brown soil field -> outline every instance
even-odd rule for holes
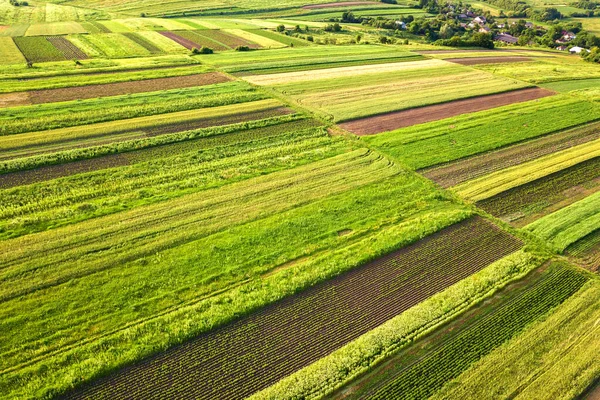
[[[318,9],[338,7],[352,6],[363,5],[370,5],[368,4],[377,5],[381,4],[371,1],[348,1],[346,2],[341,2],[329,3],[309,5],[306,5],[301,8],[306,9]]]
[[[445,61],[451,62],[467,66],[485,64],[510,63],[517,62],[534,61],[530,57],[516,56],[505,56],[501,57],[484,57],[462,58],[453,58],[445,59]]]
[[[183,37],[172,32],[166,31],[161,31],[159,33],[168,38],[183,46],[189,50],[195,48],[199,49],[203,46],[189,39]]]
[[[592,386],[583,396],[582,394],[581,400],[600,400],[600,379],[599,379],[594,386]]]
[[[472,179],[486,175],[495,171],[513,166],[578,145],[600,138],[600,123],[595,123],[588,126],[554,134],[503,149],[479,155],[441,166],[420,170],[421,174],[445,188],[451,187]]]
[[[417,51],[417,53],[422,54],[442,54],[463,53],[473,53],[492,52],[496,52],[499,50],[482,49],[478,49],[474,50],[470,49],[459,49],[457,50],[423,50]]]
[[[343,128],[359,136],[370,135],[423,123],[439,120],[463,114],[476,112],[510,104],[532,100],[551,95],[555,92],[539,88],[529,88],[504,93],[482,96],[439,104],[394,112],[342,123],[338,124]]]
[[[62,177],[88,172],[121,166],[129,164],[128,159],[120,155],[116,154],[97,158],[84,160],[63,164],[46,166],[32,170],[22,171],[0,175],[0,189],[4,189],[46,181]]]
[[[62,36],[51,36],[46,39],[66,57],[64,58],[71,60],[75,59],[79,60],[88,59],[88,56],[80,49],[64,37]]]
[[[483,219],[475,217],[445,229],[420,241],[275,303],[214,331],[202,335],[182,345],[163,352],[142,362],[123,369],[67,394],[66,399],[103,398],[134,399],[241,399],[269,386],[286,376],[319,359],[436,293],[480,270],[494,261],[520,248],[523,243]]]
[[[230,80],[227,76],[217,72],[211,72],[202,74],[174,77],[152,79],[74,87],[40,90],[16,93],[0,94],[0,107],[10,107],[22,105],[27,105],[105,97],[129,94],[183,88],[207,85],[226,82]]]

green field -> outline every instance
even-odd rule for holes
[[[500,9],[487,3],[452,5],[378,1],[325,4],[317,0],[165,0],[74,0],[53,2],[0,0],[0,397],[8,399],[248,399],[257,400],[327,399],[583,399],[600,379],[598,328],[600,245],[600,68],[592,62],[545,47],[492,45],[475,28],[457,26],[456,15],[480,7],[497,15]],[[555,6],[567,13],[577,4],[532,0],[535,10]],[[463,34],[467,32],[460,48],[439,45],[437,38]]]

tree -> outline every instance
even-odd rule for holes
[[[448,39],[454,36],[454,32],[450,25],[446,24],[444,24],[440,30],[440,34],[439,32],[440,37],[444,39]]]
[[[285,25],[281,24],[282,25],[278,25],[276,29],[278,33],[279,32],[284,32],[285,30]]]

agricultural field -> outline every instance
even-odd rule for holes
[[[0,0],[0,399],[392,399],[583,399],[599,387],[600,195],[600,66],[575,56],[525,47],[495,49],[440,46],[424,34],[401,28],[410,16],[434,25],[437,11],[414,2],[262,0],[163,1],[81,0],[18,3]]]

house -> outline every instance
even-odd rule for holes
[[[569,52],[572,54],[579,54],[583,51],[591,52],[590,51],[590,50],[577,46],[576,46],[569,48]]]
[[[557,50],[561,51],[565,51],[569,48],[568,47],[563,45],[564,46],[560,46],[556,48]]]
[[[486,18],[483,16],[479,16],[475,18],[474,18],[473,22],[477,23],[475,24],[484,25],[486,22]]]
[[[576,37],[576,35],[572,32],[563,32],[563,36],[560,38],[565,42],[569,42],[575,39]]]
[[[460,20],[465,20],[469,17],[467,15],[463,13],[464,14],[459,14],[458,17]]]
[[[525,25],[525,27],[529,29],[534,28],[534,24],[530,22],[526,22]]]
[[[485,33],[489,33],[491,31],[489,27],[486,26],[482,26],[480,27],[478,32]]]
[[[459,25],[463,28],[467,28],[467,24],[465,23],[459,23]]]
[[[501,33],[497,35],[496,34],[495,40],[510,44],[515,44],[518,42],[518,38],[511,35],[507,33]]]
[[[476,16],[472,11],[467,11],[466,13],[467,17],[472,18]]]
[[[496,27],[500,29],[504,29],[506,26],[506,25],[502,23],[499,23],[495,25]]]
[[[398,20],[394,22],[399,29],[406,30],[407,27],[405,22]]]

